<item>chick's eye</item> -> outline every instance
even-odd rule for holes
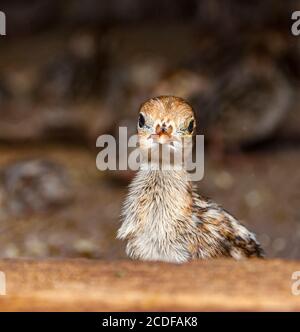
[[[139,114],[138,124],[139,128],[143,128],[145,125],[145,119],[143,115],[144,114]]]
[[[187,128],[187,131],[190,133],[192,133],[194,129],[194,120],[191,120]]]

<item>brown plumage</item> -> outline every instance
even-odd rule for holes
[[[254,235],[243,226],[231,215],[217,204],[199,195],[191,180],[190,176],[184,167],[163,169],[161,165],[161,159],[149,160],[148,155],[149,149],[156,149],[162,146],[177,151],[183,148],[182,138],[193,136],[195,129],[195,120],[193,110],[183,99],[169,96],[164,96],[151,99],[141,106],[138,124],[138,132],[140,147],[143,154],[148,156],[143,161],[140,169],[129,188],[129,192],[123,207],[123,222],[118,232],[118,237],[127,241],[126,253],[134,259],[163,261],[180,263],[199,258],[205,259],[225,256],[237,259],[249,257],[263,257],[263,252]]]

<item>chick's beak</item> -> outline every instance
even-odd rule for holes
[[[162,125],[163,126],[157,125],[155,132],[155,134],[152,134],[151,137],[153,140],[161,144],[169,143],[173,141],[172,134],[173,129],[171,125],[167,127],[168,126]]]

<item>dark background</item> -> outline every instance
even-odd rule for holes
[[[0,36],[0,257],[83,257],[112,259],[124,257],[123,244],[115,240],[121,205],[128,183],[132,177],[132,172],[99,172],[95,164],[98,151],[95,146],[96,138],[103,133],[116,134],[119,126],[128,126],[130,132],[134,134],[138,109],[141,102],[155,95],[172,94],[186,98],[193,106],[197,114],[199,134],[205,134],[205,177],[199,184],[199,191],[220,203],[257,234],[269,257],[300,258],[300,154],[300,110],[298,97],[300,73],[300,38],[291,34],[291,12],[300,9],[300,1],[216,1],[173,1],[169,0],[151,1],[125,0],[95,1],[1,0],[0,9],[6,13],[7,25],[7,36]]]

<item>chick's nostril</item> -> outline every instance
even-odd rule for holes
[[[173,131],[173,127],[171,125],[169,126],[168,127],[165,132],[169,135],[171,135]]]
[[[158,124],[156,127],[155,131],[158,136],[162,131],[162,129],[160,125]]]

